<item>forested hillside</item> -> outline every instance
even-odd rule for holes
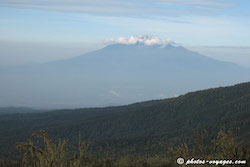
[[[91,154],[102,157],[105,156],[114,157],[140,155],[148,156],[157,155],[166,155],[169,148],[191,140],[196,136],[206,136],[204,142],[216,137],[219,130],[224,129],[233,131],[237,138],[238,143],[242,146],[249,146],[250,132],[250,83],[245,83],[229,87],[223,87],[194,92],[174,98],[152,101],[117,107],[97,108],[92,108],[69,110],[57,110],[48,112],[32,113],[3,114],[0,118],[0,149],[2,157],[15,157],[18,153],[15,148],[16,142],[27,141],[32,132],[35,132],[41,129],[46,131],[53,140],[55,141],[61,138],[67,139],[72,148],[77,144],[79,132],[81,135],[81,139],[89,143],[89,150]]]

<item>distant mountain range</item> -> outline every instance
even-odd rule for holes
[[[75,108],[80,107],[103,106],[118,105],[153,99],[160,99],[168,97],[174,97],[194,90],[198,90],[213,87],[230,85],[250,80],[250,70],[232,63],[219,61],[210,58],[188,50],[181,46],[177,46],[170,43],[167,45],[148,45],[138,42],[134,44],[116,44],[110,45],[102,49],[95,51],[70,59],[62,60],[43,64],[31,65],[6,69],[0,71],[1,80],[0,85],[0,106],[25,106],[49,108]]]
[[[208,133],[207,140],[214,138],[219,130],[224,129],[233,131],[237,137],[237,141],[243,146],[249,146],[250,132],[250,82],[229,87],[223,87],[194,92],[174,98],[137,103],[125,106],[100,108],[90,108],[70,110],[60,110],[38,113],[22,113],[1,115],[0,120],[0,152],[4,156],[11,156],[15,155],[15,142],[27,141],[32,132],[42,129],[48,132],[51,137],[56,141],[60,138],[68,139],[70,144],[76,144],[80,133],[83,140],[92,142],[90,151],[98,155],[115,156],[124,155],[157,155],[161,153],[166,153],[168,147],[172,145],[184,143],[194,138],[199,140],[201,136],[198,134],[204,132]]]
[[[44,112],[47,110],[41,110],[35,109],[24,107],[0,107],[0,115],[5,114],[21,113],[27,113],[36,112],[40,112],[44,111]]]

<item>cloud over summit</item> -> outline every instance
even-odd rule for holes
[[[105,43],[112,44],[116,43],[121,44],[127,44],[125,45],[134,44],[138,44],[138,43],[150,46],[153,45],[162,45],[164,46],[169,44],[173,45],[177,45],[169,38],[165,39],[160,39],[160,38],[156,36],[152,36],[142,35],[141,36],[135,37],[136,36],[131,36],[127,38],[123,37],[118,37],[120,38],[116,39],[113,38],[105,41]]]

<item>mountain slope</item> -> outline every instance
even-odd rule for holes
[[[83,139],[94,142],[92,151],[98,154],[104,152],[108,152],[112,155],[119,155],[115,150],[120,150],[119,154],[123,155],[134,154],[158,154],[166,151],[167,147],[173,144],[179,144],[191,138],[196,130],[207,130],[211,139],[216,134],[219,129],[223,128],[235,130],[238,140],[245,145],[249,145],[250,133],[249,134],[250,124],[250,83],[245,83],[234,86],[211,89],[189,93],[180,97],[162,100],[145,102],[126,106],[116,107],[86,109],[68,110],[61,110],[42,113],[16,114],[11,114],[0,116],[0,148],[5,152],[8,150],[14,150],[14,142],[25,140],[34,131],[41,129],[46,130],[53,138],[57,138],[61,137],[69,139],[73,143],[77,141],[79,131]]]
[[[0,74],[3,79],[0,84],[1,98],[0,105],[7,105],[12,106],[21,105],[34,107],[61,108],[68,108],[96,106],[105,106],[126,104],[153,99],[157,99],[171,97],[191,91],[213,87],[231,85],[236,83],[249,81],[250,71],[232,63],[218,61],[188,50],[180,46],[173,46],[170,44],[164,47],[157,45],[150,46],[138,43],[132,45],[118,44],[110,45],[104,48],[75,58],[64,60],[38,65],[33,65],[26,67],[14,69],[8,69],[7,72]]]

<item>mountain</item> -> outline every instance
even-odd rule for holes
[[[17,106],[23,105],[32,107],[55,108],[71,108],[84,107],[105,106],[126,104],[153,99],[159,99],[177,96],[191,91],[213,87],[231,85],[236,83],[249,81],[250,77],[250,71],[233,63],[218,61],[188,50],[181,46],[177,46],[170,43],[166,45],[154,44],[156,45],[148,45],[138,42],[134,44],[113,44],[99,50],[88,53],[74,58],[36,65],[32,65],[7,69],[0,73],[2,80],[0,83],[1,100],[0,105]]]
[[[250,82],[228,87],[222,87],[188,93],[182,96],[161,100],[150,101],[124,106],[100,108],[90,108],[70,110],[57,110],[48,112],[38,113],[8,114],[0,116],[0,151],[4,155],[11,151],[15,150],[14,144],[19,141],[26,141],[31,133],[41,129],[46,130],[53,139],[63,138],[68,139],[71,144],[77,143],[79,133],[81,133],[81,138],[92,143],[91,150],[96,154],[114,155],[155,154],[165,153],[167,148],[172,145],[183,143],[189,140],[200,131],[205,131],[209,134],[207,140],[213,138],[220,129],[231,129],[236,133],[237,139],[243,146],[249,146],[250,132]]]

